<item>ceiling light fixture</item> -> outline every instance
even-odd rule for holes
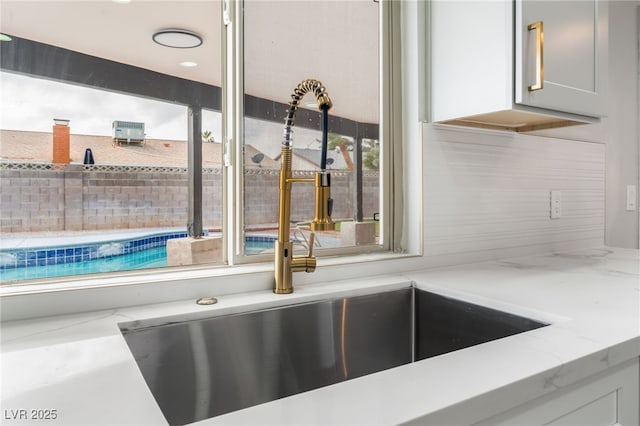
[[[180,62],[179,65],[183,67],[196,67],[198,64],[196,62],[188,61],[183,61],[185,62]]]
[[[187,30],[179,29],[163,29],[153,34],[153,41],[165,47],[178,48],[194,48],[200,46],[203,42],[202,37],[195,33]]]

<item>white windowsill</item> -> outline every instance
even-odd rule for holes
[[[267,290],[273,287],[273,262],[214,267],[208,266],[150,270],[79,277],[64,277],[59,279],[0,286],[0,301],[2,305],[2,321],[99,310],[155,303],[162,303],[187,299]],[[317,270],[312,274],[294,273],[294,287],[403,272],[417,267],[401,260],[415,259],[417,255],[383,252],[368,254],[319,258]]]

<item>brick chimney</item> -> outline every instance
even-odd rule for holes
[[[53,163],[64,164],[68,164],[70,161],[70,135],[69,120],[63,119],[54,119],[53,134]]]

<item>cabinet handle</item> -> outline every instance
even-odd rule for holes
[[[536,81],[534,85],[528,86],[528,91],[534,91],[538,90],[543,89],[544,83],[544,71],[543,56],[544,40],[544,36],[543,21],[538,21],[528,25],[528,31],[536,30]]]

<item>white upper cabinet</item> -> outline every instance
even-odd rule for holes
[[[518,0],[515,5],[516,9],[515,37],[516,41],[516,103],[595,117],[604,116],[606,84],[607,50],[607,23],[606,2],[594,0],[588,1],[562,1]],[[541,89],[535,86],[540,82]]]
[[[593,122],[605,115],[607,72],[607,2],[600,0],[545,1],[541,0],[477,0],[473,1],[439,0],[431,3],[429,25],[431,37],[431,121],[523,131]]]

